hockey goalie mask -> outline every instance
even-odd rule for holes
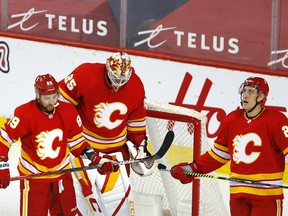
[[[141,176],[148,176],[152,174],[155,168],[155,164],[154,160],[148,161],[150,160],[146,160],[142,162],[139,162],[131,163],[131,167],[134,172]],[[151,156],[151,154],[143,149],[142,150],[136,147],[132,142],[129,141],[126,143],[130,151],[131,160],[145,158]],[[146,146],[145,147],[146,149]]]
[[[123,52],[117,52],[113,54],[107,59],[106,64],[107,74],[110,81],[112,87],[115,92],[122,86],[126,84],[129,80],[132,73],[131,65],[131,61],[129,56],[127,53]]]
[[[59,88],[58,85],[58,84],[54,77],[49,74],[44,74],[46,75],[39,75],[35,80],[34,89],[35,87],[36,97],[39,98],[39,95],[48,95],[58,93]]]
[[[255,88],[259,91],[261,91],[264,95],[264,99],[260,102],[264,104],[265,104],[269,91],[269,86],[266,80],[262,78],[258,77],[249,77],[241,84],[239,90],[239,94],[242,95],[243,91],[245,86],[249,86],[253,88]]]

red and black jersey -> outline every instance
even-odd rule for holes
[[[60,92],[64,98],[74,104],[83,122],[84,135],[94,149],[98,151],[109,152],[115,150],[125,144],[128,139],[136,145],[140,145],[146,135],[146,111],[144,105],[144,101],[145,93],[143,84],[132,67],[132,74],[129,81],[116,92],[112,92],[110,87],[106,79],[106,65],[97,63],[84,63],[78,67],[66,78],[59,82]]]
[[[81,120],[74,106],[68,103],[59,101],[58,106],[55,107],[53,113],[47,114],[38,108],[37,100],[33,100],[16,108],[14,113],[14,117],[8,122],[1,127],[0,147],[1,155],[8,156],[8,152],[11,145],[15,142],[20,139],[21,143],[21,153],[18,166],[19,172],[26,175],[61,170],[69,167],[69,153],[71,152],[76,156],[80,156],[81,152],[88,146],[88,144],[82,135],[82,125]],[[56,178],[60,176],[51,176],[42,178]]]
[[[201,167],[203,172],[209,172],[230,161],[231,178],[237,178],[250,180],[254,181],[281,185],[285,167],[285,157],[288,152],[288,124],[286,116],[282,113],[275,110],[266,108],[256,117],[251,119],[247,118],[244,109],[238,109],[230,113],[222,123],[220,127],[218,136],[214,143],[213,148],[201,157],[197,161]],[[245,197],[257,199],[267,199],[271,198],[276,199],[283,198],[283,190],[280,188],[275,188],[255,185],[230,182],[230,192],[232,197]]]

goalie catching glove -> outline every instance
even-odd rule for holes
[[[130,154],[132,158],[132,160],[135,159],[140,159],[150,157],[151,155],[147,147],[147,142],[145,138],[140,145],[140,146],[135,145],[131,142],[129,141],[126,143],[130,151]],[[141,176],[148,176],[152,174],[155,168],[155,165],[154,160],[144,160],[140,162],[131,163],[131,167],[133,171]]]
[[[194,172],[197,173],[201,173],[201,169],[199,167],[195,162],[190,163],[184,162],[186,163],[181,163],[173,166],[170,170],[170,172],[171,176],[178,180],[183,184],[187,184],[192,182],[193,181],[195,177],[191,174]]]
[[[10,174],[9,167],[8,158],[4,156],[0,156],[0,188],[7,188],[9,186],[10,182]]]

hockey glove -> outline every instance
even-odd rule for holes
[[[106,154],[102,156],[97,155],[99,154],[94,154],[91,159],[91,164],[90,162],[89,166],[102,165],[101,167],[97,169],[98,171],[101,175],[105,175],[110,173],[112,172],[116,172],[119,170],[119,166],[117,163],[118,161],[113,157],[107,154]]]
[[[155,166],[154,160],[143,160],[143,162],[136,162],[131,164],[131,167],[133,171],[141,176],[147,176],[152,174],[154,170]],[[127,144],[130,150],[132,157],[132,159],[138,159],[147,158],[151,156],[151,154],[148,149],[146,140],[144,139],[140,145],[141,146],[137,146],[131,143],[132,142],[127,142]]]
[[[0,156],[0,188],[7,188],[9,186],[10,182],[10,174],[9,167],[8,158],[4,156]]]
[[[181,163],[173,166],[170,171],[171,174],[174,178],[179,180],[182,184],[186,184],[190,183],[194,180],[194,176],[190,174],[192,174],[195,170],[197,172],[198,170],[197,165],[195,162],[191,163],[187,163],[187,162],[185,163]]]

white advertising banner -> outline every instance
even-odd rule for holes
[[[240,106],[240,97],[238,90],[242,82],[247,78],[251,76],[260,76],[266,79],[269,83],[270,89],[266,105],[271,106],[281,111],[287,115],[288,95],[288,78],[267,75],[257,74],[251,72],[235,71],[231,70],[191,64],[175,62],[166,60],[131,55],[132,65],[143,82],[146,90],[146,97],[151,100],[173,104],[194,109],[207,115],[208,119],[207,130],[208,137],[211,141],[215,139],[220,123],[228,113]],[[0,116],[12,116],[14,109],[18,106],[35,98],[34,87],[34,80],[38,75],[43,74],[50,73],[59,81],[65,77],[75,68],[82,63],[87,62],[96,62],[105,63],[106,58],[110,56],[109,52],[55,44],[18,39],[7,37],[0,37]],[[0,195],[7,197],[7,202],[1,203],[1,214],[12,215],[17,215],[19,208],[15,208],[11,214],[11,199],[15,200],[15,205],[19,205],[19,201],[14,196],[19,196],[18,185],[13,181],[11,187],[15,188],[15,194],[11,193],[7,190],[3,190]],[[229,202],[228,185],[224,182],[224,187],[223,191],[227,206]],[[15,157],[11,166],[16,167],[17,160],[16,155],[12,155]],[[12,176],[17,175],[17,170],[11,172]],[[288,211],[285,207],[284,211]]]
[[[224,117],[231,111],[240,105],[240,96],[238,92],[239,87],[244,80],[250,76],[260,76],[266,79],[269,83],[270,89],[266,105],[272,106],[281,111],[287,114],[288,96],[287,85],[288,87],[288,78],[258,74],[246,72],[175,62],[164,60],[131,55],[132,63],[133,66],[143,82],[146,90],[146,97],[156,101],[170,103],[195,109],[207,115],[208,119],[208,138],[215,138],[219,124]],[[0,71],[0,116],[11,116],[16,106],[35,98],[34,87],[34,81],[37,75],[50,73],[59,81],[69,74],[72,70],[80,64],[86,62],[96,62],[105,63],[106,59],[110,54],[109,52],[47,43],[16,39],[5,37],[0,37],[0,58],[1,62]]]

